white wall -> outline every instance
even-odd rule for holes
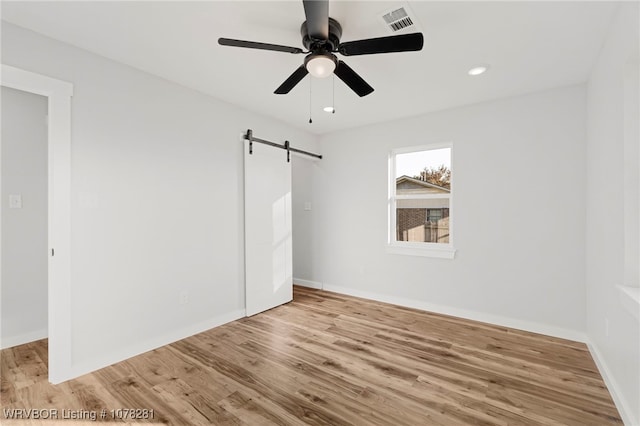
[[[2,196],[2,273],[0,293],[1,306],[0,311],[0,348],[9,347],[46,337],[47,333],[47,166],[47,130],[45,120],[47,113],[47,101],[45,97],[13,89],[1,87],[2,111],[2,164],[1,168]],[[21,195],[23,208],[9,208],[9,194]]]
[[[73,83],[72,114],[72,236],[72,349],[74,374],[79,374],[108,364],[244,315],[243,177],[241,133],[252,127],[257,137],[277,141],[290,140],[298,148],[315,150],[315,137],[156,77],[4,22],[2,26],[2,62]],[[188,291],[189,304],[179,305],[179,295]]]
[[[317,208],[313,191],[315,177],[321,160],[296,155],[292,157],[292,199],[293,243],[294,247],[293,258],[293,271],[294,283],[307,286],[317,286],[308,281],[313,278],[316,265],[313,249],[315,233],[313,229],[315,222]]]
[[[318,198],[314,220],[314,255],[319,265],[306,273],[310,280],[322,283],[325,288],[557,335],[584,340],[585,322],[584,259],[585,199],[585,86],[575,86],[451,110],[329,135],[320,140],[324,158],[319,164],[314,189]],[[395,148],[444,142],[453,142],[453,208],[455,259],[449,260],[390,254],[385,249],[387,234],[387,160],[390,151]]]
[[[625,66],[635,50],[637,55],[639,33],[638,24],[639,10],[636,2],[621,5],[588,83],[587,204],[586,232],[587,328],[592,347],[618,406],[627,424],[640,425],[640,331],[637,311],[640,305],[635,305],[636,314],[625,308],[624,295],[618,288],[624,282],[625,234],[625,206],[630,201],[627,197],[639,196],[624,190],[624,178],[630,171],[624,167],[637,167],[637,163],[625,158],[625,96],[624,92]],[[638,176],[638,171],[634,169],[632,175]]]
[[[640,287],[640,54],[637,44],[624,66],[624,132],[623,136],[624,142],[623,154],[624,224],[624,285],[635,287]]]

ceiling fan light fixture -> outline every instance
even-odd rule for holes
[[[320,78],[325,78],[333,74],[336,67],[336,60],[334,55],[322,54],[318,54],[316,55],[310,55],[305,61],[305,66],[307,70],[313,77]]]

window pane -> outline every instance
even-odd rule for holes
[[[389,215],[395,218],[395,223],[390,224],[390,240],[401,242],[451,244],[452,240],[450,233],[450,212],[451,182],[452,178],[451,165],[452,147],[434,148],[425,147],[421,150],[392,154],[393,168],[395,176],[390,176],[392,184],[391,204],[395,210],[395,215]]]
[[[410,179],[415,179],[435,186],[434,189],[443,188],[450,191],[451,173],[451,148],[436,149],[395,155],[395,165],[396,175],[395,177],[397,181],[404,177],[403,182],[417,184]]]
[[[422,242],[439,243],[449,243],[449,199],[430,199],[428,200],[398,200],[396,211],[396,241]]]

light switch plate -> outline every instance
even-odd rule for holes
[[[311,202],[305,202],[304,205],[304,210],[307,211],[311,211]]]
[[[21,209],[22,207],[22,198],[21,194],[9,194],[9,208],[12,209]]]

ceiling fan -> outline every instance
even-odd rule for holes
[[[369,94],[375,90],[352,69],[345,63],[337,58],[336,53],[345,56],[349,56],[422,50],[423,44],[423,33],[415,33],[360,40],[340,43],[342,28],[338,22],[329,16],[329,0],[303,0],[306,21],[301,26],[302,43],[308,50],[304,52],[301,48],[257,42],[223,38],[218,39],[219,45],[275,51],[296,54],[307,54],[302,65],[298,68],[275,90],[274,94],[287,94],[308,74],[320,78],[327,77],[333,73],[357,94],[361,97]]]

